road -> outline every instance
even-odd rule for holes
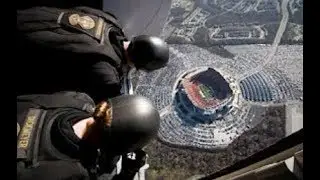
[[[238,78],[238,80],[239,82],[244,79],[250,76],[263,70],[264,67],[273,60],[273,58],[276,53],[277,49],[282,37],[287,25],[289,18],[288,6],[289,0],[283,0],[281,5],[282,17],[280,24],[273,42],[271,49],[266,58],[265,62],[261,65],[250,71],[245,73]]]

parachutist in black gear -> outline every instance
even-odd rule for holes
[[[29,180],[45,179],[49,180],[80,179],[121,179],[131,179],[139,168],[144,162],[144,152],[141,152],[141,148],[146,145],[150,139],[154,138],[158,130],[160,117],[158,112],[149,100],[143,97],[134,95],[128,95],[112,98],[107,101],[100,104],[95,108],[93,100],[87,94],[72,92],[65,92],[61,93],[17,96],[17,180]],[[124,166],[119,174],[114,173],[115,161],[121,154],[124,158]],[[131,152],[136,152],[138,158],[137,161],[126,161],[125,155]],[[98,151],[101,150],[100,157]],[[97,167],[98,163],[101,168]]]
[[[166,43],[160,38],[146,35],[140,35],[128,40],[125,35],[119,22],[113,15],[99,10],[86,7],[75,7],[68,9],[62,9],[51,7],[34,7],[17,11],[17,36],[18,52],[24,56],[19,63],[18,71],[20,76],[19,81],[28,81],[28,86],[18,84],[18,94],[28,94],[54,92],[70,90],[84,92],[90,95],[96,103],[121,94],[122,82],[130,66],[142,70],[151,71],[164,67],[168,63],[169,55],[169,49]],[[41,83],[41,87],[37,86]]]

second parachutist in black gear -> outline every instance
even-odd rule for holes
[[[114,98],[100,104],[96,109],[95,113],[93,112],[94,104],[90,97],[83,93],[67,92],[46,95],[42,94],[19,96],[17,102],[17,180],[31,180],[44,179],[48,180],[79,179],[92,179],[105,173],[110,173],[108,176],[132,177],[132,171],[126,167],[131,167],[136,171],[139,165],[124,166],[123,171],[118,176],[111,173],[114,166],[113,160],[117,160],[117,156],[125,154],[134,151],[138,152],[151,138],[154,138],[159,126],[160,117],[158,112],[147,98],[139,96],[122,96]],[[98,148],[103,152],[103,157],[106,157],[105,161],[97,160],[98,156]],[[104,171],[95,171],[97,161],[102,166]]]

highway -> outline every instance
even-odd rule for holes
[[[283,0],[281,6],[282,18],[278,29],[275,37],[271,48],[269,53],[267,54],[266,61],[262,64],[254,69],[245,73],[238,78],[238,80],[239,82],[244,79],[250,76],[263,70],[264,67],[272,61],[274,56],[276,53],[277,49],[282,37],[287,25],[289,17],[288,6],[289,0]]]

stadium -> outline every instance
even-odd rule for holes
[[[174,106],[178,116],[182,119],[188,119],[190,123],[190,118],[193,123],[210,123],[215,120],[220,119],[232,108],[232,102],[234,98],[233,91],[230,87],[228,83],[221,74],[212,68],[202,68],[193,70],[186,73],[179,79],[175,86],[174,101]]]

